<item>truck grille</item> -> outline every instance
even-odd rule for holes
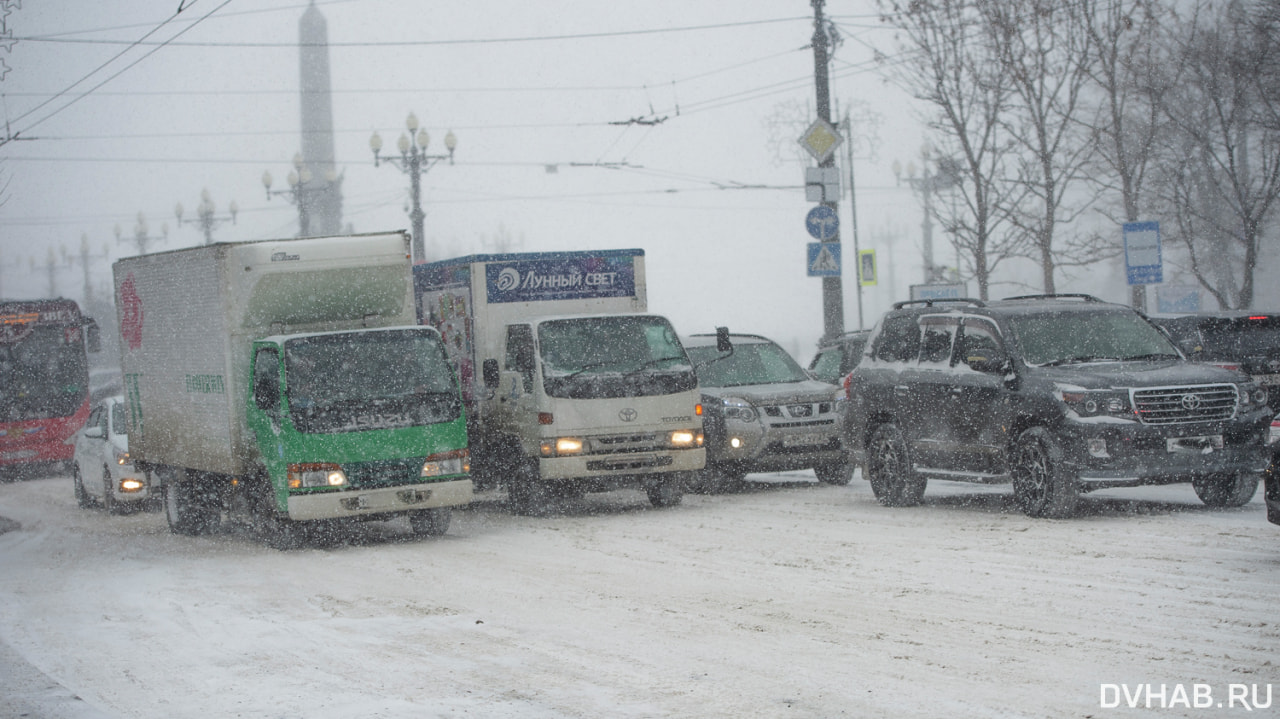
[[[616,435],[591,438],[590,454],[609,454],[653,451],[664,448],[657,433],[640,433],[642,434]]]
[[[1133,394],[1134,404],[1138,414],[1144,424],[1159,425],[1225,420],[1235,416],[1237,401],[1237,392],[1233,384],[1135,390]]]

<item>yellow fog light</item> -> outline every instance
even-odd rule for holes
[[[120,481],[120,491],[128,493],[136,492],[142,490],[144,487],[144,483],[137,479],[131,478],[127,478]]]

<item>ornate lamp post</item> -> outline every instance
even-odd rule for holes
[[[133,238],[125,238],[119,224],[115,225],[114,232],[118,243],[132,242],[137,248],[139,255],[146,254],[148,245],[152,242],[157,242],[168,238],[168,223],[162,223],[161,230],[161,236],[150,236],[147,222],[141,210],[138,214]]]
[[[297,205],[299,214],[300,237],[310,236],[310,216],[311,194],[324,191],[325,187],[307,187],[312,178],[310,170],[305,166],[305,161],[301,153],[296,153],[293,159],[294,168],[287,177],[288,189],[272,190],[273,179],[270,171],[263,171],[262,182],[266,190],[268,200],[274,195],[282,195],[287,197],[291,203]],[[332,183],[336,178],[336,174],[328,178]]]
[[[438,162],[447,159],[451,165],[458,138],[450,130],[443,141],[448,154],[438,155],[427,154],[429,135],[425,129],[419,129],[419,123],[415,114],[409,113],[406,122],[408,134],[402,133],[396,143],[401,157],[388,156],[384,158],[380,154],[383,144],[381,136],[375,131],[370,139],[370,147],[373,153],[376,167],[385,159],[390,164],[410,176],[412,209],[410,214],[412,223],[413,262],[425,262],[424,218],[425,214],[421,208],[421,176]]]
[[[235,223],[239,208],[234,200],[228,206],[229,216],[215,216],[215,206],[206,187],[201,194],[201,201],[196,210],[197,218],[183,220],[184,208],[180,202],[175,205],[175,213],[179,227],[185,222],[198,225],[205,236],[205,245],[213,244],[213,231],[218,225],[229,221]]]

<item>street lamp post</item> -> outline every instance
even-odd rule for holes
[[[118,243],[132,242],[137,248],[139,255],[147,254],[147,249],[150,243],[167,239],[168,231],[168,223],[162,223],[161,230],[161,236],[150,235],[145,215],[140,211],[137,216],[133,237],[129,238],[124,237],[122,229],[118,223],[115,227],[114,232]]]
[[[180,202],[175,205],[175,213],[179,227],[185,222],[199,226],[205,237],[205,245],[213,244],[213,230],[219,225],[229,221],[234,224],[238,213],[238,205],[234,200],[228,205],[229,216],[215,216],[215,205],[212,200],[209,192],[206,187],[201,194],[201,201],[196,210],[197,217],[183,220],[184,208]]]
[[[263,171],[262,182],[266,190],[268,201],[274,195],[282,195],[287,197],[291,203],[298,207],[300,232],[298,237],[305,237],[310,236],[310,218],[311,194],[324,191],[325,187],[309,187],[312,178],[310,170],[306,167],[304,159],[301,153],[296,153],[293,159],[294,168],[287,177],[288,189],[272,190],[273,179],[270,171]],[[327,178],[331,183],[336,179],[335,175]]]
[[[914,162],[908,162],[904,178],[901,163],[895,159],[892,166],[896,180],[900,183],[904,180],[921,195],[924,212],[922,223],[922,243],[925,284],[931,284],[944,280],[944,266],[935,263],[933,248],[933,198],[938,192],[953,189],[955,185],[955,178],[954,174],[933,171],[930,160],[931,153],[927,145],[921,148],[921,155],[924,167],[922,176],[916,177]]]
[[[383,144],[381,136],[375,131],[370,139],[370,147],[373,153],[376,167],[385,159],[390,164],[410,176],[412,209],[410,213],[412,224],[413,262],[425,262],[424,213],[421,207],[421,176],[427,172],[438,162],[447,159],[451,165],[458,140],[450,129],[443,140],[448,154],[432,155],[427,153],[429,135],[425,129],[420,129],[417,117],[411,111],[406,120],[408,134],[402,133],[396,143],[401,157],[388,156],[384,158],[380,154]]]
[[[109,260],[109,248],[104,244],[101,254],[95,255],[90,253],[88,236],[83,232],[80,243],[80,250],[78,254],[73,254],[68,251],[65,245],[61,246],[61,252],[64,262],[69,266],[79,260],[83,273],[83,302],[86,307],[93,303],[93,299],[91,279],[91,269],[92,263],[98,260]]]

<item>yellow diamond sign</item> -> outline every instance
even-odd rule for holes
[[[843,139],[834,126],[828,121],[819,118],[811,125],[799,139],[799,143],[820,163],[830,158],[837,146],[841,143]]]

